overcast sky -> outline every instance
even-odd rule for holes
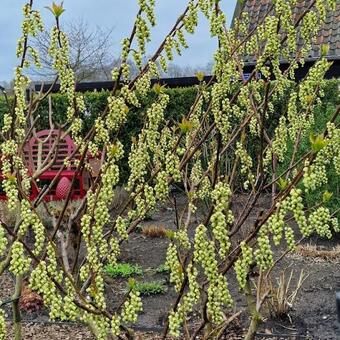
[[[120,48],[119,44],[122,38],[129,35],[134,17],[137,11],[137,0],[64,0],[64,7],[66,11],[62,16],[62,20],[69,21],[80,19],[84,20],[94,27],[98,26],[104,29],[114,28],[112,36],[114,53],[118,53]],[[0,81],[8,81],[13,78],[13,70],[17,63],[15,55],[16,41],[20,34],[20,26],[22,18],[21,11],[22,6],[27,2],[23,0],[1,0],[0,21]],[[201,18],[200,26],[195,35],[189,37],[190,49],[185,51],[182,56],[175,59],[175,64],[197,66],[204,65],[212,59],[211,57],[216,46],[214,41],[210,39],[208,23],[205,19]],[[148,52],[152,53],[164,36],[173,25],[175,21],[185,7],[187,0],[156,0],[156,13],[158,21],[157,27],[152,32],[153,41],[149,44]],[[44,6],[49,6],[53,0],[35,0],[35,7],[40,9],[47,27],[52,23],[52,15]],[[230,23],[235,6],[236,0],[222,0],[222,6],[228,17],[228,23]]]

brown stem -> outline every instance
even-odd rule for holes
[[[272,157],[272,179],[276,178],[277,168],[277,158],[275,154],[273,154]],[[277,188],[277,184],[276,181],[272,181],[272,188],[271,192],[272,202],[274,202],[276,195]]]

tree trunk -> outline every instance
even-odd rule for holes
[[[21,296],[23,281],[23,277],[22,275],[18,275],[17,277],[16,275],[15,291],[13,296],[12,297],[12,307],[13,319],[14,339],[17,340],[21,340],[22,338],[21,323],[21,316],[19,304],[19,300]]]
[[[257,312],[255,310],[252,316],[250,325],[244,339],[247,340],[254,340],[260,323],[260,318]]]
[[[261,321],[261,319],[258,309],[257,311],[256,300],[252,292],[250,280],[250,279],[248,275],[247,280],[245,287],[246,300],[247,302],[248,310],[251,316],[251,321],[246,335],[245,336],[244,340],[254,340],[256,335],[257,330]]]

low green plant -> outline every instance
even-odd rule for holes
[[[135,287],[135,288],[141,295],[148,296],[153,295],[162,294],[166,293],[167,289],[167,288],[162,282],[158,281],[151,281],[149,282],[136,282]]]
[[[165,264],[162,264],[156,268],[155,271],[156,273],[161,274],[169,273],[170,271],[169,267]]]
[[[138,265],[134,265],[127,263],[119,263],[115,265],[107,264],[104,268],[104,272],[105,270],[106,274],[113,278],[120,277],[126,278],[135,275],[141,275],[142,273],[142,268]]]

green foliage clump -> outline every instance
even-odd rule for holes
[[[166,274],[170,272],[170,268],[165,264],[161,264],[163,265],[158,266],[155,270],[156,273],[161,274]]]
[[[128,263],[119,263],[115,265],[107,264],[104,269],[105,273],[111,277],[115,278],[120,277],[125,278],[130,277],[134,275],[142,275],[143,272],[141,267],[137,265],[133,265]]]

